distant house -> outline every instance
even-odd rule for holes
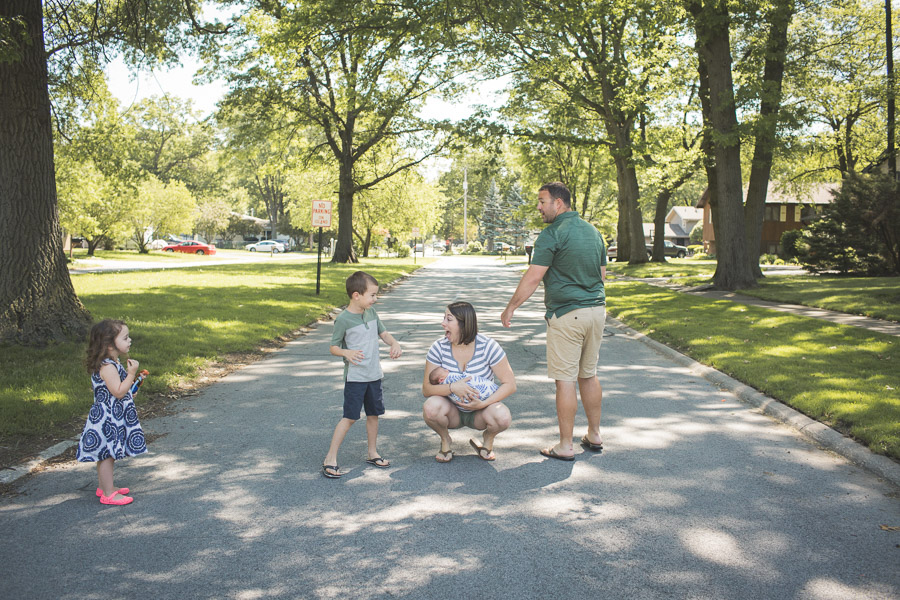
[[[665,219],[665,224],[664,239],[673,242],[674,244],[687,246],[689,242],[690,233],[696,224],[702,220],[703,214],[702,209],[688,206],[676,206],[670,210]],[[643,223],[643,230],[646,244],[652,244],[655,237],[655,228],[653,223]]]
[[[781,235],[786,231],[804,228],[822,211],[822,207],[833,202],[832,192],[840,189],[840,183],[824,183],[808,185],[800,193],[787,186],[783,186],[773,181],[769,186],[768,195],[765,204],[760,249],[761,254],[777,254],[780,250]],[[696,207],[703,210],[703,239],[704,251],[710,254],[715,254],[715,236],[712,223],[707,190],[701,195]],[[746,188],[744,192],[746,198]]]

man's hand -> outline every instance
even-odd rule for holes
[[[501,317],[500,317],[503,327],[507,328],[511,328],[511,320],[515,309],[508,307],[501,313]]]

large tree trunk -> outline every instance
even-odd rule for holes
[[[766,46],[766,54],[763,78],[763,86],[759,117],[755,130],[755,146],[748,187],[747,199],[744,210],[749,267],[757,278],[763,277],[759,262],[762,226],[764,217],[764,210],[772,164],[774,147],[776,142],[777,124],[782,94],[782,85],[787,47],[788,27],[794,12],[794,0],[779,0],[770,14],[770,28]]]
[[[331,263],[355,263],[359,262],[353,248],[352,240],[353,232],[353,215],[354,183],[352,175],[353,166],[349,156],[342,157],[339,169],[338,230],[337,240]]]
[[[612,151],[617,177],[619,213],[618,246],[617,262],[626,260],[631,264],[642,264],[648,261],[642,226],[642,215],[639,204],[640,192],[636,172],[633,161],[632,144],[629,127],[621,126],[611,123],[607,119],[605,127],[616,142],[616,146]]]
[[[717,266],[713,281],[717,288],[727,290],[756,287],[756,279],[748,266],[744,219],[739,136],[731,68],[732,64],[729,37],[730,18],[725,4],[718,2],[702,5],[696,1],[689,1],[687,7],[693,16],[697,35],[698,60],[705,63],[709,93],[709,111],[703,116],[714,133],[713,156],[716,173],[715,196],[719,209],[713,211],[716,244]]]
[[[663,188],[657,195],[655,205],[654,222],[654,233],[651,262],[656,262],[665,263],[665,218],[667,213],[669,201],[672,195],[672,190],[668,188]]]
[[[7,24],[11,18],[24,18],[30,43],[21,47],[21,60],[0,61],[0,342],[34,345],[85,335],[91,322],[90,315],[76,296],[67,268],[58,216],[46,54],[44,48],[41,0],[4,0],[0,5],[0,16]]]

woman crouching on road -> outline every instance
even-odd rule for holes
[[[502,401],[516,391],[515,376],[504,351],[496,341],[478,333],[476,312],[469,302],[454,302],[447,306],[442,323],[446,335],[434,342],[427,355],[424,376],[423,393],[426,398],[423,408],[424,421],[441,437],[441,450],[434,459],[445,464],[453,459],[452,441],[449,430],[466,426],[483,432],[482,443],[470,438],[470,442],[482,460],[494,460],[493,444],[496,435],[510,427],[511,413]],[[499,386],[489,397],[481,398],[478,391],[466,382],[471,378],[483,378],[499,381]],[[464,377],[451,383],[433,383],[432,371],[439,368],[446,369],[452,373],[461,373]]]

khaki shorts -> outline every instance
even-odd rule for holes
[[[547,358],[549,378],[561,381],[574,381],[578,378],[587,379],[595,376],[606,318],[606,305],[576,309],[558,317],[554,315],[547,322]]]

